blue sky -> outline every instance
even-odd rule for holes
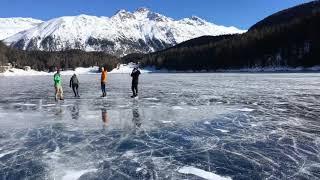
[[[198,16],[216,24],[230,26],[232,25],[243,29],[247,29],[256,22],[271,14],[283,9],[291,7],[295,5],[311,1],[309,0],[0,0],[0,17],[30,17],[45,20],[56,17],[71,15],[86,14],[100,16],[112,16],[117,10],[122,9],[133,11],[140,7],[146,7],[154,11],[176,19],[187,17],[194,15]]]

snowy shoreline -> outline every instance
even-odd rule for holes
[[[0,73],[0,76],[40,76],[53,75],[56,73],[54,72],[37,71],[32,69],[28,70],[19,69],[15,68],[11,68],[2,73]],[[84,67],[79,67],[74,70],[61,71],[61,75],[86,74],[88,75],[93,74],[99,74],[99,67],[97,66],[92,66],[94,67],[82,68]],[[122,64],[117,68],[116,68],[109,72],[107,73],[116,74],[130,74],[135,66],[136,65],[131,63],[129,64]],[[147,68],[145,69],[140,69],[141,73],[146,73],[155,72],[155,69],[151,68]]]
[[[182,71],[178,70],[165,70],[167,69],[158,70],[154,67],[149,67],[140,69],[141,73],[305,73],[320,72],[320,66],[315,66],[307,68],[301,67],[292,68],[288,67],[280,67],[258,68],[253,68],[231,69],[208,70],[210,71],[203,70],[201,71],[186,70]],[[27,71],[22,69],[12,68],[0,74],[0,76],[39,76],[52,75],[56,72],[37,71],[32,69]],[[96,66],[87,68],[79,67],[74,70],[61,71],[62,75],[85,74],[89,75],[92,74],[99,74],[99,67]],[[135,66],[132,62],[128,64],[122,64],[118,67],[108,73],[115,74],[126,74],[130,73]]]

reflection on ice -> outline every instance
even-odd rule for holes
[[[66,89],[64,102],[54,103],[50,77],[39,77],[35,80],[27,80],[26,88],[19,88],[22,82],[19,78],[7,77],[0,79],[0,177],[4,179],[170,179],[212,179],[320,179],[320,161],[320,123],[318,119],[320,112],[320,100],[319,89],[320,85],[316,83],[320,76],[316,74],[159,74],[141,75],[141,94],[139,99],[130,99],[130,77],[112,74],[108,86],[108,97],[103,99],[99,98],[100,90],[95,76],[80,76],[82,97],[78,99],[68,98],[73,96],[71,90]],[[32,91],[29,87],[35,87]]]

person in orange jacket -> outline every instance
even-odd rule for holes
[[[106,71],[104,67],[102,67],[101,70],[102,71],[101,74],[101,84],[102,96],[100,97],[106,97],[106,90],[107,76],[107,69]]]

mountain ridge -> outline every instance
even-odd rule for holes
[[[170,47],[187,40],[206,35],[217,35],[242,33],[246,30],[241,30],[234,27],[226,27],[217,25],[206,21],[198,17],[194,16],[177,20],[171,18],[144,8],[140,8],[133,12],[124,10],[120,10],[111,17],[101,16],[100,17],[81,14],[77,16],[65,16],[52,19],[44,22],[30,29],[18,33],[5,39],[4,42],[8,45],[19,49],[30,50],[58,51],[72,49],[78,49],[88,51],[103,51],[112,55],[121,56],[132,53],[150,53]]]
[[[0,18],[0,40],[2,40],[13,35],[22,31],[27,30],[43,22],[42,20],[31,18],[15,17],[11,17],[13,18]]]

